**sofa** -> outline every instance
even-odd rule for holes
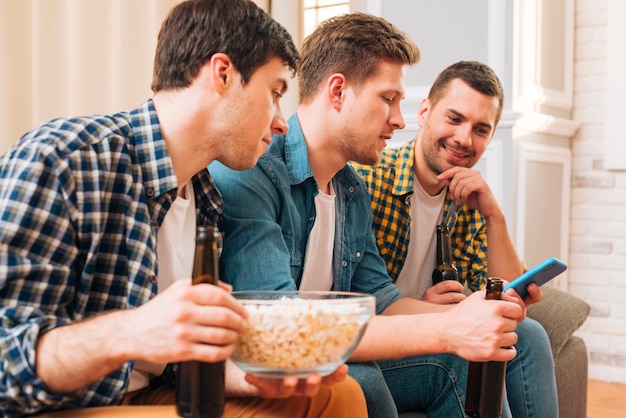
[[[546,330],[551,344],[555,365],[555,369],[559,406],[559,417],[564,418],[585,418],[587,406],[588,355],[584,340],[572,334],[585,322],[591,308],[586,302],[572,295],[550,286],[543,286],[543,300],[539,303],[533,305],[528,308],[527,315],[540,323]],[[400,413],[400,418],[427,418],[427,413],[416,411]]]

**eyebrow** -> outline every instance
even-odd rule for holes
[[[406,98],[405,97],[405,93],[404,91],[393,88],[391,88],[386,90],[385,91],[385,92],[389,92],[394,94],[394,95],[398,96],[402,99]]]

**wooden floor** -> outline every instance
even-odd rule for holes
[[[587,418],[626,418],[626,384],[610,383],[593,380],[589,380],[588,387],[588,395]]]

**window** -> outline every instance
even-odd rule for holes
[[[310,34],[319,23],[331,17],[349,12],[350,10],[349,1],[333,0],[303,0],[304,36]]]

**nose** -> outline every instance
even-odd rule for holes
[[[457,130],[455,137],[456,142],[463,147],[468,147],[472,145],[472,126],[465,126],[461,125]]]
[[[275,114],[272,120],[271,129],[274,134],[285,135],[288,131],[288,125],[285,119],[279,106],[276,106]]]
[[[395,107],[392,110],[390,114],[389,123],[394,129],[395,130],[399,130],[404,129],[406,125],[404,120],[400,106],[399,105]]]

